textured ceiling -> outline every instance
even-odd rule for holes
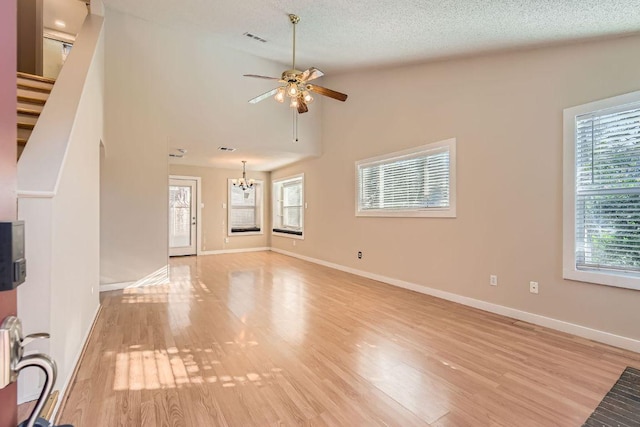
[[[482,52],[532,46],[636,32],[640,31],[640,0],[381,0],[373,1],[341,0],[324,1],[296,0],[252,0],[232,1],[206,0],[104,0],[108,7],[151,21],[177,28],[188,26],[210,32],[222,43],[248,53],[288,64],[291,59],[291,27],[286,14],[295,13],[302,17],[298,29],[298,67],[316,66],[326,72],[366,67],[425,61]],[[243,35],[246,31],[268,40],[265,44]]]

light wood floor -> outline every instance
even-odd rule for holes
[[[580,426],[628,364],[640,368],[640,355],[401,289],[270,252],[171,259],[171,285],[139,288],[104,294],[103,307],[59,421],[81,427],[108,426],[264,426],[268,425],[403,426]]]

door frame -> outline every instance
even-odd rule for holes
[[[173,179],[180,180],[189,180],[196,181],[196,250],[196,254],[197,256],[201,255],[202,251],[202,225],[201,221],[202,217],[202,200],[201,181],[202,181],[201,177],[195,176],[173,175],[169,175],[167,190],[170,185],[170,181]],[[168,248],[168,252],[170,252],[170,248]],[[168,233],[170,231],[167,229]]]
[[[16,114],[17,100],[16,96],[17,32],[17,1],[0,1],[0,50],[3,60],[0,64],[0,221],[14,221],[17,216],[16,192],[17,186],[17,163],[16,126],[17,118]],[[0,390],[0,427],[13,427],[17,425],[17,381]],[[9,315],[17,315],[17,289],[0,292],[0,323]]]

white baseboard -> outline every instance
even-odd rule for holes
[[[75,357],[72,365],[73,369],[69,373],[62,386],[59,390],[58,401],[57,399],[56,405],[52,413],[51,420],[55,420],[62,401],[66,399],[66,395],[71,382],[75,376],[82,355],[86,346],[91,333],[93,331],[96,321],[101,309],[101,304],[98,304],[91,323],[84,336],[80,347]]]
[[[222,250],[202,251],[197,255],[210,255],[227,254],[236,253],[251,252],[268,251],[272,249],[269,247],[257,247],[253,248],[231,249]]]
[[[147,286],[169,284],[169,266],[168,264],[136,281],[121,282],[104,284],[100,284],[99,292],[104,292],[117,290],[121,290],[126,288],[130,288]]]
[[[104,292],[117,290],[121,290],[126,288],[129,286],[133,285],[136,281],[131,281],[129,282],[124,282],[105,284],[101,284],[99,287],[99,292]]]
[[[372,273],[313,258],[271,247],[271,251],[328,267],[406,289],[454,302],[479,309],[567,333],[591,340],[640,353],[640,341],[631,338],[625,337],[540,315],[456,294]]]

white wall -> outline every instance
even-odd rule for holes
[[[640,292],[562,279],[562,121],[564,108],[640,89],[640,36],[492,55],[368,72],[349,73],[332,78],[327,86],[343,88],[350,96],[345,104],[325,102],[323,114],[323,156],[272,172],[272,179],[304,172],[306,189],[305,239],[293,247],[290,239],[272,236],[272,247],[364,271],[596,329],[640,340]],[[354,216],[355,182],[354,161],[453,137],[457,138],[457,219],[420,218],[367,218]],[[540,294],[529,294],[529,281],[539,281]],[[490,287],[489,274],[498,274],[500,286]],[[358,250],[365,254],[361,261],[355,256]]]
[[[163,106],[155,96],[169,83],[151,78],[162,65],[152,62],[147,51],[160,48],[164,41],[158,40],[157,46],[147,35],[138,33],[137,21],[107,10],[105,28],[105,151],[101,171],[101,251],[100,280],[102,284],[136,281],[166,267],[168,258],[167,222],[168,190],[168,142],[165,121],[161,113]]]
[[[51,355],[58,365],[58,380],[54,388],[63,390],[67,385],[98,308],[99,262],[99,174],[100,142],[103,132],[103,87],[104,55],[101,17],[91,16],[87,20],[63,69],[18,166],[18,216],[26,222],[26,255],[28,266],[26,282],[18,288],[18,313],[23,322],[25,333],[45,331],[51,334],[51,340],[34,344],[28,349],[43,351]],[[37,374],[27,371],[19,377],[19,401],[23,402],[38,397],[41,383]]]
[[[65,166],[60,177],[57,194],[54,198],[53,239],[51,303],[51,334],[58,338],[51,341],[51,355],[58,364],[60,389],[69,380],[97,311],[99,303],[100,197],[100,144],[103,134],[104,62],[104,38],[101,34],[95,51],[95,55],[90,67],[66,155]]]

